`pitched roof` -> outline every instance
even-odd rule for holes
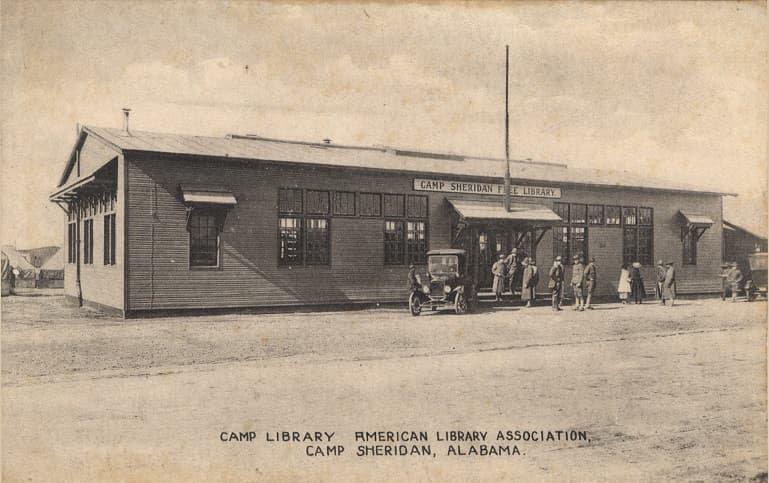
[[[737,230],[742,231],[758,239],[766,240],[767,238],[766,234],[762,235],[757,234],[756,232],[748,229],[744,227],[733,223],[725,219],[723,220],[724,228],[730,228],[733,230]]]
[[[79,146],[84,135],[89,134],[98,137],[120,152],[147,152],[215,157],[226,159],[253,160],[329,166],[454,176],[469,176],[483,178],[502,178],[505,168],[504,160],[442,153],[433,153],[382,147],[367,147],[292,141],[250,136],[210,137],[137,131],[125,132],[119,129],[85,126],[78,141]],[[735,195],[731,193],[710,190],[665,180],[642,177],[624,172],[592,169],[574,169],[561,164],[524,160],[511,160],[511,175],[514,180],[613,187],[690,192],[724,195]]]

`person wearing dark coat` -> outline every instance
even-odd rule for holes
[[[410,263],[409,268],[407,286],[408,291],[410,293],[421,286],[421,277],[417,274],[415,265]]]
[[[557,256],[549,272],[549,279],[548,286],[551,290],[552,294],[552,309],[555,311],[561,311],[560,305],[564,278],[564,269],[562,265],[562,260],[561,256]]]
[[[732,302],[736,302],[737,294],[740,289],[740,285],[743,280],[743,276],[736,262],[732,262],[730,271],[727,276],[727,280],[731,286],[732,298]]]
[[[644,293],[645,289],[644,290],[643,278],[641,270],[641,264],[638,262],[634,262],[631,267],[631,291],[635,304],[643,304]]]
[[[523,263],[525,267],[523,271],[522,280],[522,291],[521,300],[526,302],[526,307],[531,307],[536,298],[536,290],[539,280],[539,274],[535,260],[526,258]]]
[[[511,252],[504,260],[506,266],[507,282],[512,298],[514,295],[517,284],[520,283],[522,270],[521,261],[523,259],[517,249],[513,248]]]
[[[656,277],[656,281],[655,290],[657,298],[660,303],[664,305],[663,289],[665,277],[667,271],[662,260],[659,260],[655,271]]]

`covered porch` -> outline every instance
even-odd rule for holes
[[[452,209],[452,247],[465,249],[468,253],[468,270],[477,284],[478,291],[490,290],[493,280],[491,268],[500,255],[508,256],[514,247],[519,255],[519,260],[525,257],[537,258],[537,247],[544,236],[554,224],[562,222],[562,218],[549,208],[543,205],[528,203],[511,203],[509,212],[502,200],[488,201],[462,200],[446,198]]]

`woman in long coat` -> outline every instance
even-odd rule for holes
[[[628,295],[631,291],[630,278],[630,273],[628,267],[626,263],[622,265],[619,282],[618,283],[617,290],[622,304],[626,304],[627,302]]]
[[[525,267],[523,272],[522,281],[522,289],[521,300],[526,302],[526,307],[530,307],[536,298],[536,288],[539,281],[539,272],[536,266],[536,262],[532,259],[526,258],[523,263]]]
[[[506,273],[506,265],[504,261],[504,255],[500,255],[498,261],[493,264],[492,268],[492,272],[494,276],[493,281],[493,290],[495,294],[495,301],[500,302],[502,294],[504,290],[504,284]]]

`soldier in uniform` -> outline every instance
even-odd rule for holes
[[[520,275],[523,269],[519,261],[520,260],[518,250],[514,247],[511,252],[504,260],[507,272],[507,282],[511,295],[511,300],[514,299],[515,287],[517,286],[516,282],[520,280]]]
[[[560,305],[564,278],[564,269],[562,265],[562,260],[561,256],[557,256],[549,272],[549,279],[548,286],[552,292],[552,309],[555,311],[561,311]]]
[[[595,287],[597,283],[597,269],[595,263],[595,257],[591,257],[589,263],[585,269],[585,282],[586,300],[585,305],[587,309],[593,309],[593,306],[591,304],[591,300]]]
[[[726,295],[728,290],[729,284],[727,280],[730,270],[730,264],[724,263],[720,265],[719,277],[721,280],[721,300],[724,301],[726,300]]]
[[[492,272],[494,276],[493,283],[493,290],[495,294],[495,302],[499,302],[501,300],[502,294],[504,290],[504,284],[507,267],[505,263],[505,259],[504,255],[500,254],[498,261],[493,264],[492,268]]]
[[[665,276],[667,271],[662,260],[659,260],[655,271],[656,277],[656,281],[655,290],[657,298],[660,303],[664,305],[663,288]]]
[[[743,280],[743,276],[738,266],[737,262],[732,262],[730,271],[727,276],[727,280],[731,287],[731,296],[732,302],[736,302],[737,294],[740,288],[740,284],[741,284]]]
[[[573,260],[572,275],[571,284],[575,303],[574,310],[584,311],[584,301],[583,297],[584,279],[584,266],[582,258],[578,255],[574,255]]]

